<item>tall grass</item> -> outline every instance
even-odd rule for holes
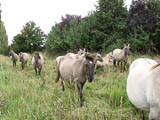
[[[128,72],[120,73],[117,71],[112,71],[112,65],[108,71],[103,72],[103,68],[99,68],[95,77],[94,81],[91,83],[86,83],[83,90],[84,106],[80,107],[78,92],[76,87],[72,90],[68,88],[66,84],[64,93],[62,90],[61,83],[55,84],[56,74],[56,70],[55,57],[47,56],[45,54],[45,62],[40,76],[36,76],[35,72],[31,63],[31,59],[28,65],[24,70],[22,70],[19,61],[15,68],[13,67],[11,62],[9,58],[1,55],[0,58],[0,119],[3,120],[106,120],[139,120],[141,112],[134,107],[129,101],[126,92],[126,83]],[[132,61],[141,56],[135,56],[129,59]]]

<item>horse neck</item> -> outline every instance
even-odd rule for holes
[[[12,59],[16,59],[16,57],[15,53],[11,53],[11,56],[14,58]]]
[[[35,62],[37,65],[39,60],[39,59],[37,55],[34,56]]]
[[[77,71],[79,69],[81,72],[81,73],[86,75],[86,71],[85,64],[86,59],[84,58],[78,58],[80,59],[75,59],[75,62],[78,66]],[[81,71],[81,70],[82,70],[83,71]]]
[[[106,55],[103,59],[103,63],[106,62],[104,63],[109,63],[110,57],[109,53],[108,55]]]
[[[78,59],[80,55],[78,52],[77,54],[74,55],[76,55],[76,59]]]
[[[20,58],[23,63],[24,60],[24,56],[22,54]]]
[[[128,57],[128,49],[126,52],[125,49],[124,49],[120,52],[122,52],[122,56],[125,58]]]

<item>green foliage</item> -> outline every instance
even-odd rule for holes
[[[70,49],[75,50],[73,49],[79,48],[80,44],[80,36],[79,25],[78,25],[80,22],[80,16],[68,15],[66,15],[66,18],[62,17],[62,22],[59,23],[52,27],[52,29],[48,35],[48,40],[47,38],[46,46],[45,46],[48,51],[66,51]]]
[[[44,49],[45,42],[46,38],[46,36],[43,31],[39,28],[41,27],[36,27],[36,24],[32,21],[31,21],[27,23],[26,24],[23,28],[21,32],[21,33],[16,35],[13,40],[13,44],[11,45],[12,49],[16,52],[22,52],[20,51],[27,52],[40,51]]]
[[[153,53],[160,53],[160,47],[159,49],[160,44],[159,40],[160,36],[160,1],[151,0],[145,1],[147,0],[133,0],[130,8],[128,13],[123,0],[98,0],[98,6],[96,6],[96,11],[90,13],[84,18],[79,17],[75,15],[66,15],[66,17],[62,17],[62,21],[54,26],[52,28],[48,36],[46,47],[48,51],[66,51],[70,49],[73,51],[79,48],[85,48],[90,51],[102,51],[109,52],[116,48],[122,48],[124,43],[130,43],[132,52],[139,52],[144,53],[148,52]]]
[[[5,27],[2,21],[0,19],[0,54],[7,54],[8,52],[8,37],[6,32]]]
[[[160,47],[159,49],[160,41],[159,43],[160,27],[160,23],[159,25],[160,19],[160,1],[156,0],[147,0],[149,1],[143,0],[139,0],[141,1],[133,0],[130,8],[127,20],[127,24],[129,33],[128,38],[132,47],[132,50],[138,52],[144,53],[149,52],[156,53],[160,52]]]
[[[133,52],[142,52],[140,53],[144,52],[143,53],[147,52],[151,52],[152,51],[148,51],[152,49],[150,48],[152,45],[149,39],[150,35],[150,33],[145,31],[141,28],[141,33],[140,34],[135,31],[133,32],[135,33],[130,34],[130,36],[128,37],[130,37],[128,41],[129,41],[130,45],[132,46],[131,49],[135,51]]]
[[[80,48],[85,48],[88,50],[93,51],[97,51],[104,50],[111,51],[112,49],[123,45],[124,42],[127,42],[125,32],[126,34],[126,21],[125,21],[128,12],[124,4],[123,0],[114,1],[106,0],[100,0],[99,2],[99,6],[97,6],[97,10],[95,12],[91,12],[87,17],[81,19],[77,19],[78,17],[67,15],[71,17],[69,17],[63,18],[61,22],[52,27],[52,29],[49,34],[47,42],[46,47],[48,51],[56,51],[54,50],[61,51],[66,51],[69,49],[74,50]]]
[[[97,9],[95,13],[95,17],[97,18],[96,23],[95,29],[96,40],[95,38],[95,43],[98,43],[99,48],[98,50],[102,49],[102,50],[106,51],[110,51],[117,47],[122,46],[123,46],[123,43],[127,42],[125,32],[126,34],[126,22],[125,20],[127,16],[128,12],[126,8],[125,6],[124,8],[124,1],[122,0],[112,0],[114,1],[108,0],[99,0],[98,3]]]

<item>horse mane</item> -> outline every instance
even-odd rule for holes
[[[94,61],[94,60],[96,56],[95,54],[87,53],[85,55],[87,59],[92,60],[90,61]]]
[[[157,63],[157,64],[151,67],[150,71],[151,71],[158,67],[159,65],[160,67],[160,62]]]

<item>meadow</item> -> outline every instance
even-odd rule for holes
[[[121,73],[112,70],[112,64],[110,64],[109,68],[105,73],[103,68],[98,68],[94,79],[92,83],[87,82],[84,86],[83,92],[84,106],[80,108],[79,98],[77,88],[71,90],[66,83],[64,92],[62,91],[61,82],[55,83],[56,75],[56,63],[55,61],[56,55],[49,55],[44,53],[45,62],[40,76],[36,76],[35,72],[31,63],[31,58],[27,66],[22,71],[19,60],[16,67],[14,68],[11,61],[8,56],[0,55],[0,120],[139,120],[140,118],[141,111],[135,108],[129,101],[126,92],[126,83],[128,72]],[[158,59],[158,56],[140,55],[132,55],[129,59],[130,64],[134,59],[141,57],[146,57],[154,59]],[[147,118],[148,114],[146,111],[145,115]]]

